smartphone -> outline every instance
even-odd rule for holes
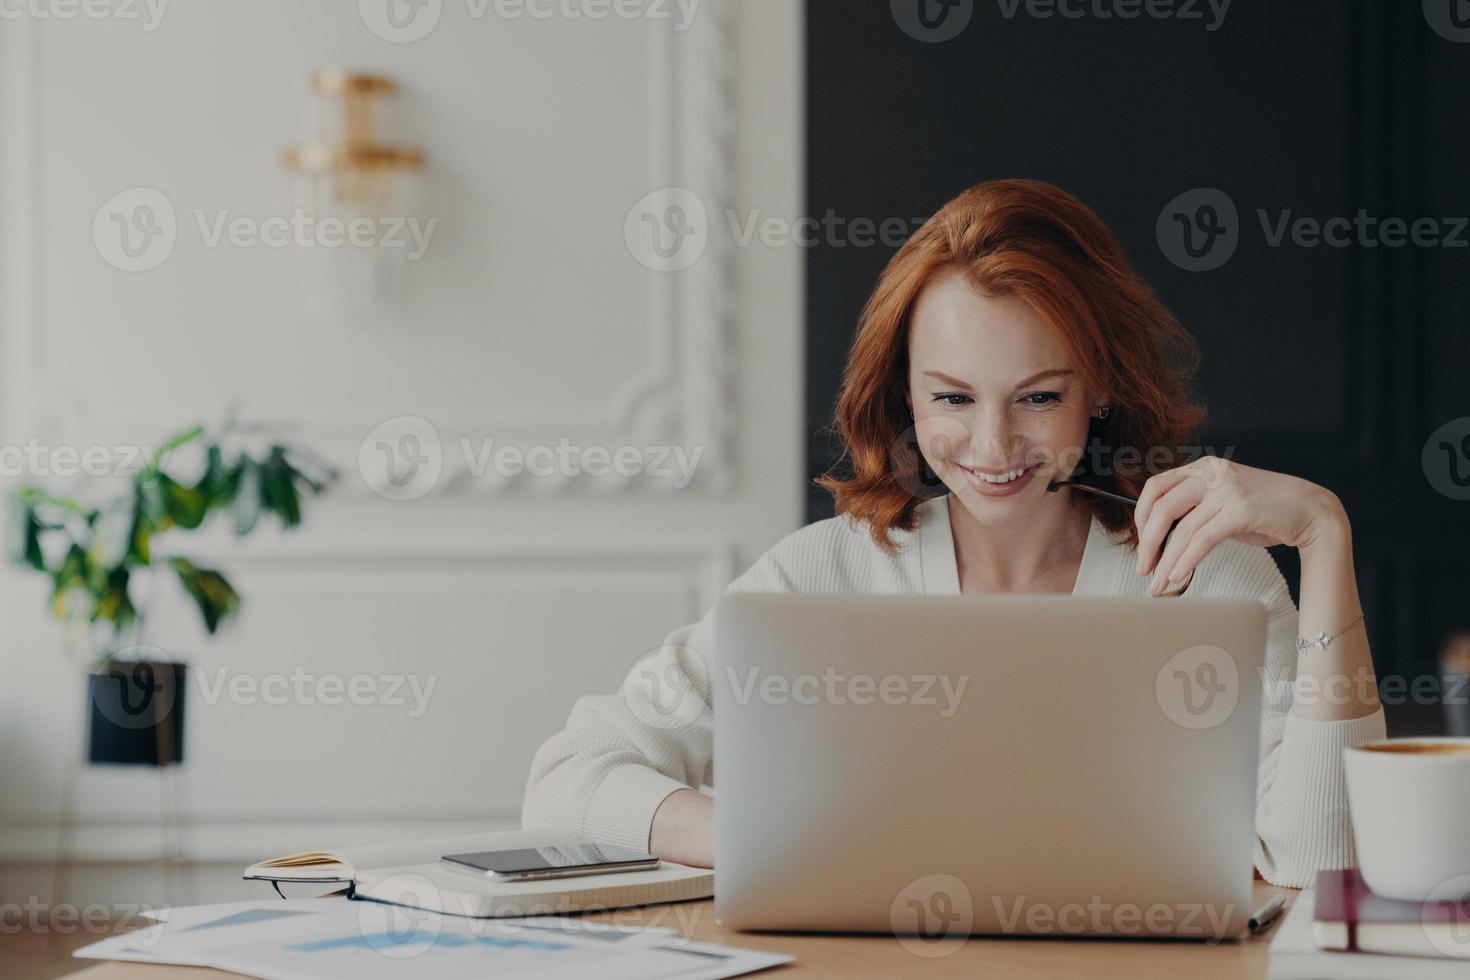
[[[541,847],[443,855],[440,860],[459,870],[481,873],[502,881],[531,881],[630,871],[655,870],[661,863],[656,856],[616,846],[586,843]]]

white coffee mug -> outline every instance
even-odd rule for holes
[[[1470,738],[1408,738],[1381,740],[1344,749],[1345,776],[1359,870],[1369,888],[1380,896],[1409,901],[1462,900],[1470,896],[1470,765]]]

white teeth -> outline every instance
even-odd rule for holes
[[[1008,483],[1018,478],[1026,472],[1027,468],[1024,467],[1007,473],[994,476],[976,471],[971,471],[974,475],[979,477],[985,482],[993,484],[1001,484]]]

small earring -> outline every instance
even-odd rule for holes
[[[911,420],[915,418],[914,413],[912,409],[908,409],[908,413]]]
[[[1107,418],[1111,410],[1111,406],[1103,405],[1096,414],[1096,418],[1101,419]]]

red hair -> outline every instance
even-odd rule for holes
[[[924,471],[906,401],[910,317],[918,295],[940,270],[958,270],[975,289],[988,296],[1014,296],[1026,302],[1060,336],[1087,391],[1112,407],[1106,420],[1093,420],[1089,438],[1105,453],[1131,446],[1157,472],[1180,464],[1183,445],[1205,417],[1204,409],[1189,401],[1187,383],[1199,360],[1198,347],[1127,261],[1115,238],[1091,210],[1063,190],[1041,181],[1012,179],[978,183],[948,202],[908,239],[886,266],[863,311],[844,375],[834,421],[851,473],[830,472],[816,482],[834,495],[837,512],[865,521],[878,545],[892,552],[891,529],[914,529],[917,475]],[[1131,547],[1138,541],[1130,506],[1079,493],[1103,525]],[[1119,466],[1087,482],[1136,498],[1150,473]]]

